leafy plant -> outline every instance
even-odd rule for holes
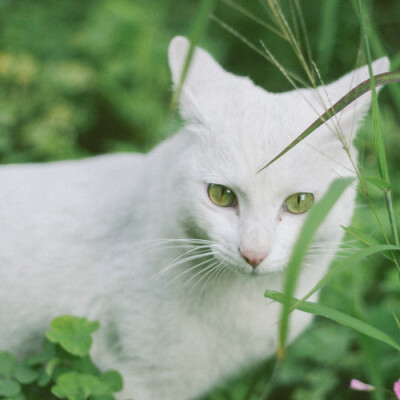
[[[0,352],[0,399],[17,400],[55,399],[56,398],[72,400],[114,400],[113,393],[120,391],[123,385],[122,378],[118,371],[110,370],[102,373],[93,363],[89,355],[92,339],[91,334],[100,327],[98,322],[90,322],[85,318],[64,315],[54,319],[51,324],[51,329],[47,331],[42,352],[21,361],[17,361],[16,357],[9,352]]]

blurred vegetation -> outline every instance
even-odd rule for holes
[[[67,0],[0,0],[0,163],[7,163],[68,159],[115,151],[147,151],[172,132],[168,119],[171,86],[167,62],[167,44],[177,34],[188,35],[201,0],[87,0],[83,2]],[[271,399],[313,400],[328,399],[385,399],[382,393],[369,394],[350,392],[347,387],[352,376],[390,388],[394,380],[400,377],[400,355],[380,343],[371,343],[354,332],[318,317],[312,327],[291,347],[279,381]],[[353,0],[305,0],[300,2],[310,48],[324,81],[329,82],[365,61],[360,48],[360,26]],[[321,300],[332,307],[363,316],[366,320],[396,337],[400,336],[391,312],[400,316],[400,287],[395,268],[381,256],[374,256],[345,274],[323,291]],[[290,85],[276,68],[218,24],[211,20],[200,42],[231,72],[249,76],[258,84],[271,91],[277,92],[291,89]],[[301,67],[289,44],[239,10],[242,6],[265,23],[274,24],[262,1],[254,2],[222,0],[216,4],[215,15],[257,46],[261,39],[284,66],[304,78]],[[371,43],[375,59],[387,53],[394,68],[400,69],[400,2],[396,0],[366,0],[374,35]],[[397,217],[400,209],[400,146],[399,133],[400,97],[397,90],[384,89],[380,97],[383,124]],[[209,399],[256,399],[258,395],[247,393],[250,386],[255,393],[261,392],[267,381],[272,367],[270,363],[245,374],[212,394]],[[365,125],[357,140],[361,153],[362,166],[366,175],[377,175],[371,122],[368,117]],[[360,197],[354,225],[383,240],[365,201]],[[281,0],[282,5],[292,24],[306,43],[300,22],[293,5],[296,1]],[[389,231],[382,195],[378,191],[371,193],[385,227]]]

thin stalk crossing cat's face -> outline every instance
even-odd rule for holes
[[[248,78],[235,76],[225,71],[203,49],[196,49],[183,89],[180,101],[180,111],[186,123],[181,133],[189,143],[187,151],[180,156],[176,171],[176,200],[180,205],[182,222],[188,235],[210,241],[210,246],[216,259],[233,270],[251,274],[258,274],[280,271],[286,266],[308,212],[338,176],[355,176],[356,152],[352,144],[355,133],[370,103],[370,95],[364,95],[355,103],[263,171],[257,172],[293,140],[321,114],[355,85],[368,78],[367,67],[362,68],[325,87],[298,90],[277,94],[269,93],[253,84]],[[314,245],[308,257],[331,257],[340,242],[343,232],[340,225],[348,225],[354,210],[355,188],[349,188],[335,206],[317,233]],[[173,80],[177,86],[189,44],[185,38],[174,38],[170,46],[169,57]],[[374,65],[374,72],[379,73],[388,70],[388,59],[380,59]]]

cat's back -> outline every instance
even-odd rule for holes
[[[87,202],[91,202],[93,207],[103,198],[108,197],[116,190],[127,189],[128,181],[133,186],[142,175],[143,166],[145,161],[145,156],[138,154],[115,154],[117,155],[100,156],[74,161],[64,161],[47,163],[4,165],[0,167],[0,199],[1,203],[0,214],[11,215],[13,211],[24,212],[33,211],[38,212],[41,208],[45,212],[50,212],[54,209],[65,210],[71,208],[78,209]],[[95,199],[91,196],[100,196]],[[124,194],[120,192],[120,196]]]
[[[138,201],[137,189],[139,180],[143,178],[143,173],[146,156],[131,154],[100,156],[77,161],[67,161],[41,164],[7,165],[0,167],[0,271],[9,270],[11,265],[21,268],[33,264],[26,261],[37,258],[37,262],[45,263],[48,258],[67,257],[67,251],[79,254],[79,248],[85,243],[98,243],[106,241],[112,236],[111,231],[120,231],[127,223],[127,216]]]
[[[0,166],[0,195],[2,199],[11,192],[15,195],[29,193],[34,195],[36,190],[43,195],[47,195],[56,190],[60,190],[64,188],[71,191],[76,187],[83,184],[90,188],[97,184],[101,185],[107,183],[107,179],[111,182],[117,183],[128,176],[133,179],[139,175],[145,161],[145,156],[141,154],[128,154],[123,153],[102,156],[92,157],[80,160],[72,160],[43,163],[13,164],[4,165]],[[42,188],[47,190],[42,191]]]

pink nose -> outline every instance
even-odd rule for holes
[[[255,268],[260,264],[261,264],[264,259],[268,256],[268,253],[264,252],[255,252],[243,250],[243,252],[241,249],[241,254],[244,259],[254,268]]]

